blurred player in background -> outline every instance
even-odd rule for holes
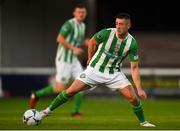
[[[140,76],[138,64],[138,58],[137,43],[134,37],[131,36],[128,32],[131,26],[130,15],[125,13],[121,13],[116,16],[116,28],[110,28],[104,29],[94,35],[89,42],[88,47],[88,61],[89,65],[88,65],[86,70],[81,73],[68,89],[61,92],[52,102],[46,110],[41,111],[41,115],[42,117],[46,116],[55,109],[67,101],[74,95],[79,92],[88,88],[89,87],[93,87],[99,85],[103,85],[108,87],[116,91],[121,94],[132,104],[134,112],[139,121],[141,126],[148,127],[156,127],[147,121],[144,116],[143,109],[140,99],[137,96],[131,84],[121,70],[121,64],[124,59],[129,56],[131,68],[131,72],[132,76],[137,92],[138,96],[142,99],[146,99],[147,98],[146,94],[143,90],[140,83]],[[98,48],[96,52],[97,46]]]
[[[65,22],[61,28],[57,38],[57,41],[59,44],[56,57],[56,82],[55,86],[50,85],[39,90],[31,94],[30,103],[30,108],[34,108],[37,102],[38,98],[51,94],[55,93],[59,93],[63,90],[67,88],[67,84],[71,81],[69,80],[74,80],[83,70],[83,69],[77,57],[83,54],[83,49],[79,47],[82,43],[85,35],[85,25],[83,21],[85,20],[87,13],[86,7],[84,5],[78,4],[80,5],[75,6],[73,14],[74,16],[75,17]],[[75,95],[74,100],[75,98],[75,102],[73,106],[72,115],[74,117],[80,117],[81,113],[79,112],[82,99],[82,92],[80,92]]]

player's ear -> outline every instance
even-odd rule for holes
[[[128,20],[128,29],[132,28],[131,27],[131,22],[132,21]]]
[[[72,15],[75,16],[75,11],[73,11]]]
[[[74,15],[72,16],[75,16],[76,8],[74,9],[72,14]]]

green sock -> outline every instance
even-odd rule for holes
[[[141,103],[140,101],[138,105],[133,107],[133,110],[135,114],[140,122],[141,123],[145,122],[145,116],[144,118],[143,108]]]
[[[35,92],[35,95],[38,97],[40,97],[54,93],[53,88],[53,86],[51,85],[49,85]]]
[[[50,111],[52,111],[61,105],[69,100],[70,97],[71,99],[71,96],[67,94],[65,90],[60,93],[59,94],[52,102],[49,107]]]
[[[72,113],[79,113],[81,102],[82,102],[83,94],[82,92],[78,93],[74,96],[74,105],[73,106]]]

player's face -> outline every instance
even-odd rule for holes
[[[121,36],[126,35],[130,27],[130,20],[124,19],[122,19],[116,18],[116,22],[115,25],[116,23],[117,34]]]
[[[79,21],[81,22],[84,21],[85,17],[86,19],[87,12],[85,8],[76,8],[73,13],[74,17]]]

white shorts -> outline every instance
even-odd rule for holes
[[[107,74],[100,72],[93,68],[89,66],[88,66],[86,70],[85,70],[81,73],[78,75],[77,79],[83,82],[92,87],[95,87],[99,85],[103,85],[108,87],[113,90],[122,89],[126,87],[131,84],[124,74],[125,73],[119,72],[118,72],[114,74]]]
[[[74,80],[83,70],[83,69],[79,61],[80,60],[74,60],[72,64],[64,62],[63,62],[60,61],[56,62],[56,80],[57,82],[67,84],[70,80]]]

